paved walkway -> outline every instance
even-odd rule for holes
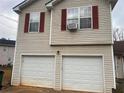
[[[1,93],[89,93],[87,92],[81,92],[67,91],[63,91],[59,92],[61,91],[56,91],[52,89],[39,88],[33,87],[27,87],[22,86],[18,87],[11,87],[4,89],[1,91],[0,92]]]

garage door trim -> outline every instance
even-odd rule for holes
[[[21,86],[21,75],[22,71],[21,73],[22,68],[22,64],[24,60],[24,57],[28,56],[26,57],[36,56],[37,58],[37,56],[41,57],[39,56],[44,57],[54,57],[55,60],[56,55],[52,53],[46,54],[45,52],[44,54],[38,53],[21,53],[20,56],[20,60],[19,73],[19,82]],[[55,79],[54,80],[53,78],[53,88],[55,88]],[[53,77],[54,79],[55,78],[55,69],[54,67],[54,73],[53,71],[54,75]],[[53,62],[54,66],[56,65],[56,59],[54,63]]]
[[[106,89],[105,84],[105,77],[104,64],[104,54],[62,54],[62,58],[61,69],[62,69],[61,72],[61,89],[63,89],[63,58],[66,57],[89,57],[87,56],[91,57],[89,56],[94,57],[102,57],[102,61],[103,69],[102,68],[103,72],[103,92],[105,93]]]

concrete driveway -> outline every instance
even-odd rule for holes
[[[11,87],[4,89],[1,91],[0,92],[1,93],[90,93],[88,92],[81,92],[67,91],[63,91],[59,92],[61,91],[56,91],[52,89],[39,88],[35,87],[30,87],[21,86],[17,87]]]

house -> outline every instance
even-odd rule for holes
[[[112,88],[116,88],[115,79],[113,51],[113,45],[111,23],[111,12],[115,5],[118,0],[49,0],[26,0],[21,3],[13,8],[14,11],[19,14],[19,24],[17,36],[16,49],[14,64],[12,78],[11,83],[15,86],[23,85],[50,88],[57,90],[65,90],[82,91],[98,93],[112,93]]]
[[[114,44],[114,57],[115,63],[116,77],[118,79],[124,79],[124,41],[115,41]]]
[[[5,65],[14,63],[13,62],[14,55],[15,45],[15,41],[12,40],[0,39],[0,65]]]

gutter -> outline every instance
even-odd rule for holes
[[[22,9],[26,7],[36,1],[39,1],[37,0],[24,0],[24,1],[17,5],[18,6],[13,7],[13,9],[17,14],[21,13]],[[64,0],[51,0],[49,1],[48,1],[45,5],[48,10],[50,10],[57,4],[62,1]],[[110,3],[112,7],[113,10],[114,8],[114,7],[116,4],[118,0],[108,0]]]
[[[24,1],[17,5],[18,6],[13,7],[13,12],[14,10],[17,14],[21,13],[22,9],[36,1],[38,0],[24,0]]]
[[[118,1],[119,0],[109,0],[110,3],[112,7],[112,11],[113,10],[115,6]]]

